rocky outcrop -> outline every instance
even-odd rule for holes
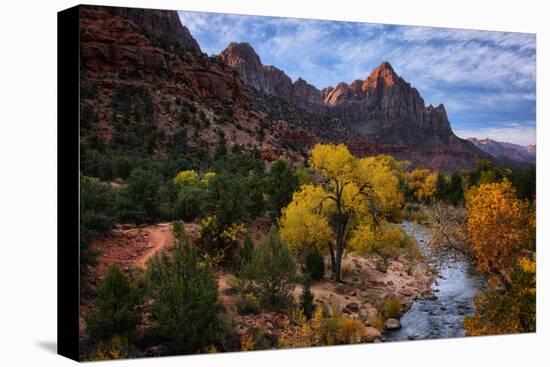
[[[164,40],[170,42],[177,44],[187,50],[199,53],[201,52],[200,46],[192,36],[188,29],[183,25],[176,11],[152,9],[98,6],[93,8],[95,8],[130,20],[151,34]]]
[[[283,71],[273,66],[263,65],[258,55],[249,43],[232,43],[224,50],[220,53],[220,57],[223,62],[236,70],[243,81],[248,85],[262,92],[287,99],[291,97],[292,93],[292,81]]]
[[[237,43],[233,42],[225,49],[220,54],[220,59],[226,64],[235,69],[246,84],[261,92],[287,100],[296,102],[299,105],[318,105],[322,104],[322,94],[318,89],[299,77],[294,83],[283,71],[272,65],[263,65],[260,58],[250,44],[245,42],[241,43]]]

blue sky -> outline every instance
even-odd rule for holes
[[[536,143],[536,104],[535,100],[536,46],[535,35],[529,34],[374,24],[286,18],[233,15],[210,13],[178,12],[183,24],[187,26],[204,51],[210,54],[218,54],[231,42],[250,42],[264,63],[274,65],[285,71],[294,80],[301,77],[320,89],[343,81],[349,83],[356,79],[365,79],[371,71],[383,61],[389,61],[399,75],[419,90],[427,105],[444,103],[454,132],[461,137],[490,138],[524,145]]]

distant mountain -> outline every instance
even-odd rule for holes
[[[524,146],[516,144],[496,141],[488,138],[485,139],[469,138],[467,140],[471,141],[476,146],[487,153],[497,158],[504,158],[523,163],[535,163],[536,159],[536,145],[530,145]]]
[[[443,105],[426,107],[420,93],[407,82],[397,75],[393,68],[388,62],[384,62],[371,72],[365,80],[357,80],[349,84],[342,82],[335,87],[331,87],[320,90],[301,78],[294,82],[281,70],[273,66],[263,65],[260,58],[249,43],[232,43],[219,55],[222,61],[237,71],[244,82],[260,93],[275,96],[315,114],[338,120],[350,126],[368,147],[368,150],[354,144],[355,154],[366,154],[389,153],[400,159],[410,160],[414,166],[422,166],[440,170],[449,171],[473,166],[478,159],[492,159],[489,155],[470,142],[459,138],[453,133]]]

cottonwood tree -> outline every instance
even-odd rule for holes
[[[499,183],[482,184],[479,188],[474,188],[467,193],[467,203],[466,208],[468,212],[467,228],[471,238],[471,250],[474,254],[477,267],[480,271],[493,276],[497,276],[506,288],[510,288],[511,284],[505,273],[514,267],[521,258],[521,250],[533,247],[535,239],[535,226],[534,213],[530,214],[528,202],[517,199],[515,190],[511,183],[506,179]]]
[[[311,150],[309,162],[320,178],[318,185],[304,184],[299,191],[293,195],[293,201],[283,210],[280,221],[282,238],[287,241],[293,250],[302,251],[313,246],[319,248],[326,246],[330,255],[332,268],[332,280],[341,281],[341,262],[349,240],[356,228],[366,221],[376,226],[403,203],[403,196],[399,188],[398,165],[394,159],[386,156],[370,157],[359,159],[353,156],[345,145],[318,144]]]

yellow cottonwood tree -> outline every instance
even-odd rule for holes
[[[525,247],[530,241],[534,241],[534,222],[529,212],[529,207],[527,202],[517,199],[514,187],[507,179],[499,183],[482,184],[479,188],[472,189],[466,194],[468,217],[467,225],[471,240],[471,244],[478,269],[483,272],[499,276],[506,286],[508,282],[501,274],[512,268],[518,259],[519,250]]]
[[[351,233],[362,221],[369,220],[376,225],[403,203],[403,196],[399,189],[399,181],[394,162],[385,156],[363,158],[359,159],[353,156],[345,145],[317,144],[310,153],[309,163],[320,177],[318,185],[303,185],[299,192],[295,193],[292,201],[282,212],[280,223],[281,238],[288,242],[290,247],[295,251],[312,246],[327,246],[331,259],[333,280],[340,281],[341,261]]]
[[[437,173],[431,171],[427,169],[415,169],[408,174],[408,186],[410,190],[412,190],[416,198],[420,201],[424,201],[430,198],[434,195],[436,191],[437,177]]]

